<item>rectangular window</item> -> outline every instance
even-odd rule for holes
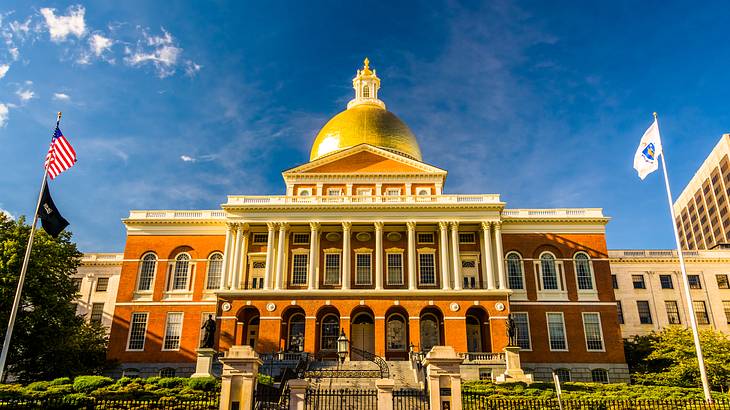
[[[403,253],[386,253],[387,261],[387,271],[388,285],[403,285]]]
[[[131,350],[140,351],[144,350],[145,339],[148,313],[144,312],[136,312],[132,314],[127,350]]]
[[[421,285],[436,285],[435,268],[435,255],[431,253],[420,253],[418,258],[419,264],[419,277]]]
[[[327,193],[328,196],[340,196],[342,192],[340,188],[328,188]]]
[[[721,302],[723,303],[724,312],[726,317],[726,321],[729,325],[730,323],[730,301],[725,301]]]
[[[387,188],[385,194],[387,196],[399,196],[401,195],[401,191],[400,188]]]
[[[664,274],[660,275],[659,275],[661,287],[663,289],[673,289],[673,283],[671,275]]]
[[[262,260],[254,260],[251,262],[250,283],[250,289],[258,289],[263,288],[264,284],[264,277],[266,265],[266,262]]]
[[[81,290],[82,278],[72,278],[72,281],[73,285],[77,292]]]
[[[665,307],[667,312],[668,322],[670,324],[681,324],[681,321],[677,301],[671,300],[667,300],[669,301],[665,301]]]
[[[633,288],[636,289],[645,289],[646,287],[645,288],[644,276],[640,274],[638,275],[632,275]]]
[[[180,347],[180,342],[182,331],[183,312],[172,312],[167,314],[166,326],[162,350],[178,350]]]
[[[625,324],[623,311],[621,301],[616,301],[617,305],[618,323],[620,324]]]
[[[104,307],[104,303],[93,303],[90,318],[90,322],[95,323],[101,323],[102,321]]]
[[[524,289],[524,286],[522,274],[522,262],[518,255],[514,253],[512,253],[507,256],[506,261],[507,266],[508,282],[510,289]]]
[[[355,285],[370,285],[372,282],[372,266],[371,261],[372,255],[369,253],[356,253],[356,270]]]
[[[529,320],[528,313],[520,312],[512,312],[512,318],[515,325],[517,331],[516,340],[518,346],[522,349],[527,350],[531,350],[530,333]]]
[[[341,255],[338,253],[326,253],[325,256],[325,268],[324,285],[336,285],[340,284]]]
[[[639,316],[640,322],[642,324],[651,324],[653,323],[652,319],[651,312],[648,301],[637,301],[637,308]]]
[[[474,244],[475,242],[475,233],[473,232],[463,232],[459,233],[459,243],[462,244]]]
[[[291,285],[303,285],[307,283],[308,265],[308,254],[298,254],[293,254],[292,263],[292,270]]]
[[[98,292],[103,292],[107,291],[108,288],[109,278],[105,277],[101,277],[97,279],[97,282],[95,290]]]
[[[619,288],[618,284],[617,275],[613,274],[611,276],[612,281],[612,285],[613,289],[617,289]]]
[[[604,351],[604,346],[600,318],[600,313],[583,313],[583,318],[584,330],[586,341],[587,351]]]
[[[422,233],[417,233],[417,242],[420,244],[433,244],[434,242],[434,234],[432,233],[428,233],[420,232]]]
[[[692,289],[702,289],[702,288],[699,275],[688,275],[687,278],[688,278],[689,288]]]
[[[564,318],[562,313],[547,313],[549,344],[551,351],[567,351],[567,343],[565,331]]]
[[[268,233],[255,233],[253,234],[252,243],[255,244],[267,244],[268,238]]]
[[[719,289],[730,289],[730,283],[728,280],[728,275],[726,274],[717,274],[716,277],[717,285]]]
[[[693,306],[695,311],[695,315],[697,322],[697,324],[702,325],[709,325],[710,321],[706,307],[705,301],[693,301]]]
[[[293,233],[292,236],[292,244],[297,245],[302,245],[309,244],[309,236],[311,236],[307,233]]]

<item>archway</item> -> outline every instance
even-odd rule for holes
[[[352,311],[350,338],[351,353],[350,358],[354,361],[366,360],[361,351],[375,354],[375,330],[374,315],[370,309],[365,307],[358,307]]]
[[[340,313],[334,306],[327,306],[322,308],[317,312],[316,321],[316,332],[317,336],[315,346],[317,353],[321,358],[337,359],[337,342],[340,332]]]
[[[491,338],[488,315],[486,311],[479,307],[473,306],[466,311],[466,329],[467,351],[472,353],[491,352]]]
[[[240,327],[237,329],[240,330],[240,334],[236,336],[236,341],[238,344],[251,346],[255,350],[258,344],[260,315],[258,309],[252,306],[247,306],[239,311],[237,317]]]
[[[303,352],[305,344],[305,332],[306,320],[304,311],[301,307],[293,306],[284,311],[282,318],[282,328],[281,332],[285,351],[292,352]]]
[[[408,312],[403,308],[399,306],[393,306],[386,312],[385,321],[385,352],[387,360],[407,360],[408,356],[410,340],[409,329],[409,319]]]
[[[434,346],[444,344],[443,323],[443,316],[440,310],[434,307],[427,307],[422,310],[420,316],[420,347],[421,351],[429,351]]]

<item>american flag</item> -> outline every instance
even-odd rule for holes
[[[48,153],[46,157],[45,165],[48,170],[48,174],[52,180],[61,173],[74,165],[77,160],[75,152],[73,148],[63,135],[60,129],[56,127]]]

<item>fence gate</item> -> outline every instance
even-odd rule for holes
[[[289,388],[285,387],[281,389],[271,386],[259,383],[257,383],[252,404],[252,410],[289,410],[289,401],[290,395]]]
[[[377,390],[363,389],[307,389],[305,397],[306,405],[306,410],[378,410],[377,399]]]
[[[393,391],[393,410],[429,410],[429,399],[428,395],[424,390],[418,389],[402,389]]]

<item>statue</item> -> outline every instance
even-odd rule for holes
[[[508,346],[517,346],[517,342],[518,330],[516,325],[512,317],[510,313],[506,321],[508,340]]]
[[[209,315],[207,320],[204,323],[201,329],[205,329],[205,331],[202,343],[201,348],[214,348],[214,340],[216,328],[217,326],[215,320],[213,320],[212,315]]]

